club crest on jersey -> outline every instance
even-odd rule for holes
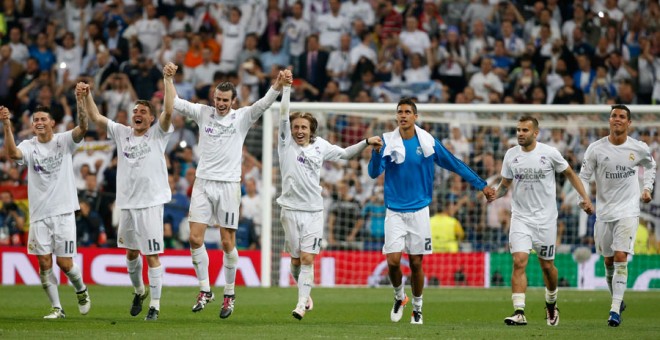
[[[422,150],[421,146],[418,146],[416,150],[416,154],[418,155],[422,155]]]
[[[547,163],[547,158],[545,156],[541,156],[539,160],[540,163],[544,165]]]
[[[635,159],[635,157],[633,153],[631,152],[629,156],[629,160],[632,161],[636,160]]]

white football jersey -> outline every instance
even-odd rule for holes
[[[527,152],[523,151],[521,146],[516,146],[508,150],[504,157],[501,174],[505,178],[513,180],[512,219],[517,219],[529,224],[540,225],[547,225],[555,221],[558,215],[556,197],[556,188],[555,173],[563,172],[568,168],[568,164],[556,148],[537,142],[534,150]]]
[[[117,193],[116,206],[121,209],[134,209],[145,208],[167,203],[171,201],[171,193],[168,180],[168,176],[164,153],[169,138],[174,130],[172,124],[166,133],[161,128],[157,120],[143,136],[135,136],[133,128],[122,125],[109,120],[107,129],[109,137],[113,139],[117,146],[118,159],[117,174]]]
[[[607,136],[589,145],[586,151],[579,176],[586,188],[593,175],[595,179],[597,189],[596,210],[597,221],[608,222],[628,217],[640,216],[640,197],[641,193],[637,173],[639,165],[644,167],[644,187],[652,191],[656,172],[656,164],[650,152],[648,145],[643,142],[628,137],[626,142],[620,145],[612,145]]]
[[[320,137],[315,137],[315,141],[302,148],[292,139],[289,119],[280,121],[278,143],[279,160],[282,182],[282,194],[276,201],[282,207],[291,210],[312,211],[323,211],[322,187],[320,185],[320,173],[324,160],[337,161],[346,153],[343,148],[331,144],[327,141]]]
[[[83,143],[75,143],[72,136],[72,130],[67,132],[54,134],[52,139],[46,143],[40,143],[36,136],[17,145],[23,156],[22,160],[17,160],[17,164],[26,164],[28,168],[28,194],[30,219],[33,223],[42,219],[80,210],[74,178],[72,162],[72,156],[75,151]]]
[[[232,182],[240,182],[241,172],[242,148],[249,129],[274,102],[280,93],[271,87],[265,96],[252,105],[229,111],[227,115],[221,116],[217,114],[215,107],[199,104],[194,104],[176,97],[174,103],[174,109],[195,121],[199,127],[200,138],[199,142],[200,158],[196,173],[196,177],[210,180]]]

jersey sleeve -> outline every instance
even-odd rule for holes
[[[568,162],[565,159],[557,149],[553,147],[550,147],[551,151],[549,153],[552,162],[554,166],[555,172],[558,173],[564,172],[569,166]]]
[[[171,122],[168,128],[168,131],[164,131],[161,126],[159,122],[160,121],[155,121],[152,127],[153,131],[156,136],[158,136],[158,139],[163,148],[165,148],[167,144],[169,139],[174,131],[174,128]]]
[[[584,155],[579,176],[583,183],[589,183],[590,180],[596,167],[596,156],[594,152],[593,144],[588,146],[586,151]]]
[[[511,158],[513,157],[513,153],[512,150],[514,149],[508,149],[505,155],[502,163],[501,174],[502,177],[508,179],[513,179],[513,174],[512,170],[510,166],[511,162]]]
[[[380,150],[381,151],[376,151],[376,148],[372,149],[372,155],[370,161],[368,165],[368,173],[371,178],[375,179],[384,171],[385,167],[385,158],[383,157],[383,153],[385,149],[385,143],[383,138],[383,145]]]
[[[457,158],[450,152],[436,139],[434,149],[435,149],[434,160],[437,165],[441,167],[456,173],[478,190],[482,190],[486,187],[487,183],[481,178],[468,166],[463,162]]]
[[[192,119],[199,124],[199,120],[201,113],[202,108],[205,105],[191,103],[183,99],[175,97],[173,106],[175,110],[184,116],[188,117]]]
[[[32,151],[32,147],[30,141],[32,140],[25,140],[20,143],[17,147],[21,152],[23,156],[24,157],[20,159],[16,159],[15,162],[20,165],[24,165],[26,164],[29,166],[26,155],[30,155]]]
[[[67,148],[70,154],[74,154],[77,149],[84,144],[83,143],[84,139],[79,142],[76,143],[73,138],[73,130],[69,130],[69,131],[64,132],[61,137],[66,142]]]
[[[325,143],[327,143],[326,147],[326,151],[324,154],[324,160],[333,161],[337,161],[341,159],[343,159],[343,157],[346,153],[344,149],[336,145],[330,144],[330,143],[326,141]]]
[[[644,167],[643,182],[643,188],[653,192],[654,185],[654,181],[656,177],[657,165],[651,153],[650,149],[647,144],[642,142],[642,147],[643,149],[642,154],[643,156],[639,164]]]
[[[117,128],[118,124],[111,120],[108,120],[107,123],[107,133],[109,138],[116,141],[117,139]]]
[[[291,133],[289,114],[290,90],[292,89],[288,86],[283,87],[282,100],[280,107],[279,130],[278,142],[278,146],[280,149],[286,146],[290,143],[292,138]]]
[[[271,87],[265,95],[260,99],[252,105],[247,108],[247,112],[249,119],[248,126],[250,126],[259,119],[264,112],[274,103],[278,96],[279,96],[280,92]]]

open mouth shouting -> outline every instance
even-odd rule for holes
[[[297,143],[299,144],[303,144],[306,141],[307,137],[305,133],[298,133],[294,135]]]

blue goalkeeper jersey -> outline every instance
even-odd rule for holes
[[[482,179],[469,167],[451,153],[436,139],[434,147],[435,153],[427,158],[424,157],[417,134],[413,138],[403,141],[405,149],[405,160],[400,165],[393,162],[390,156],[383,157],[384,144],[380,152],[372,151],[372,156],[367,170],[371,178],[377,178],[384,170],[385,174],[384,189],[384,200],[387,208],[398,212],[414,212],[426,207],[432,202],[434,182],[434,163],[441,167],[456,173],[478,190],[482,190],[488,184]]]

